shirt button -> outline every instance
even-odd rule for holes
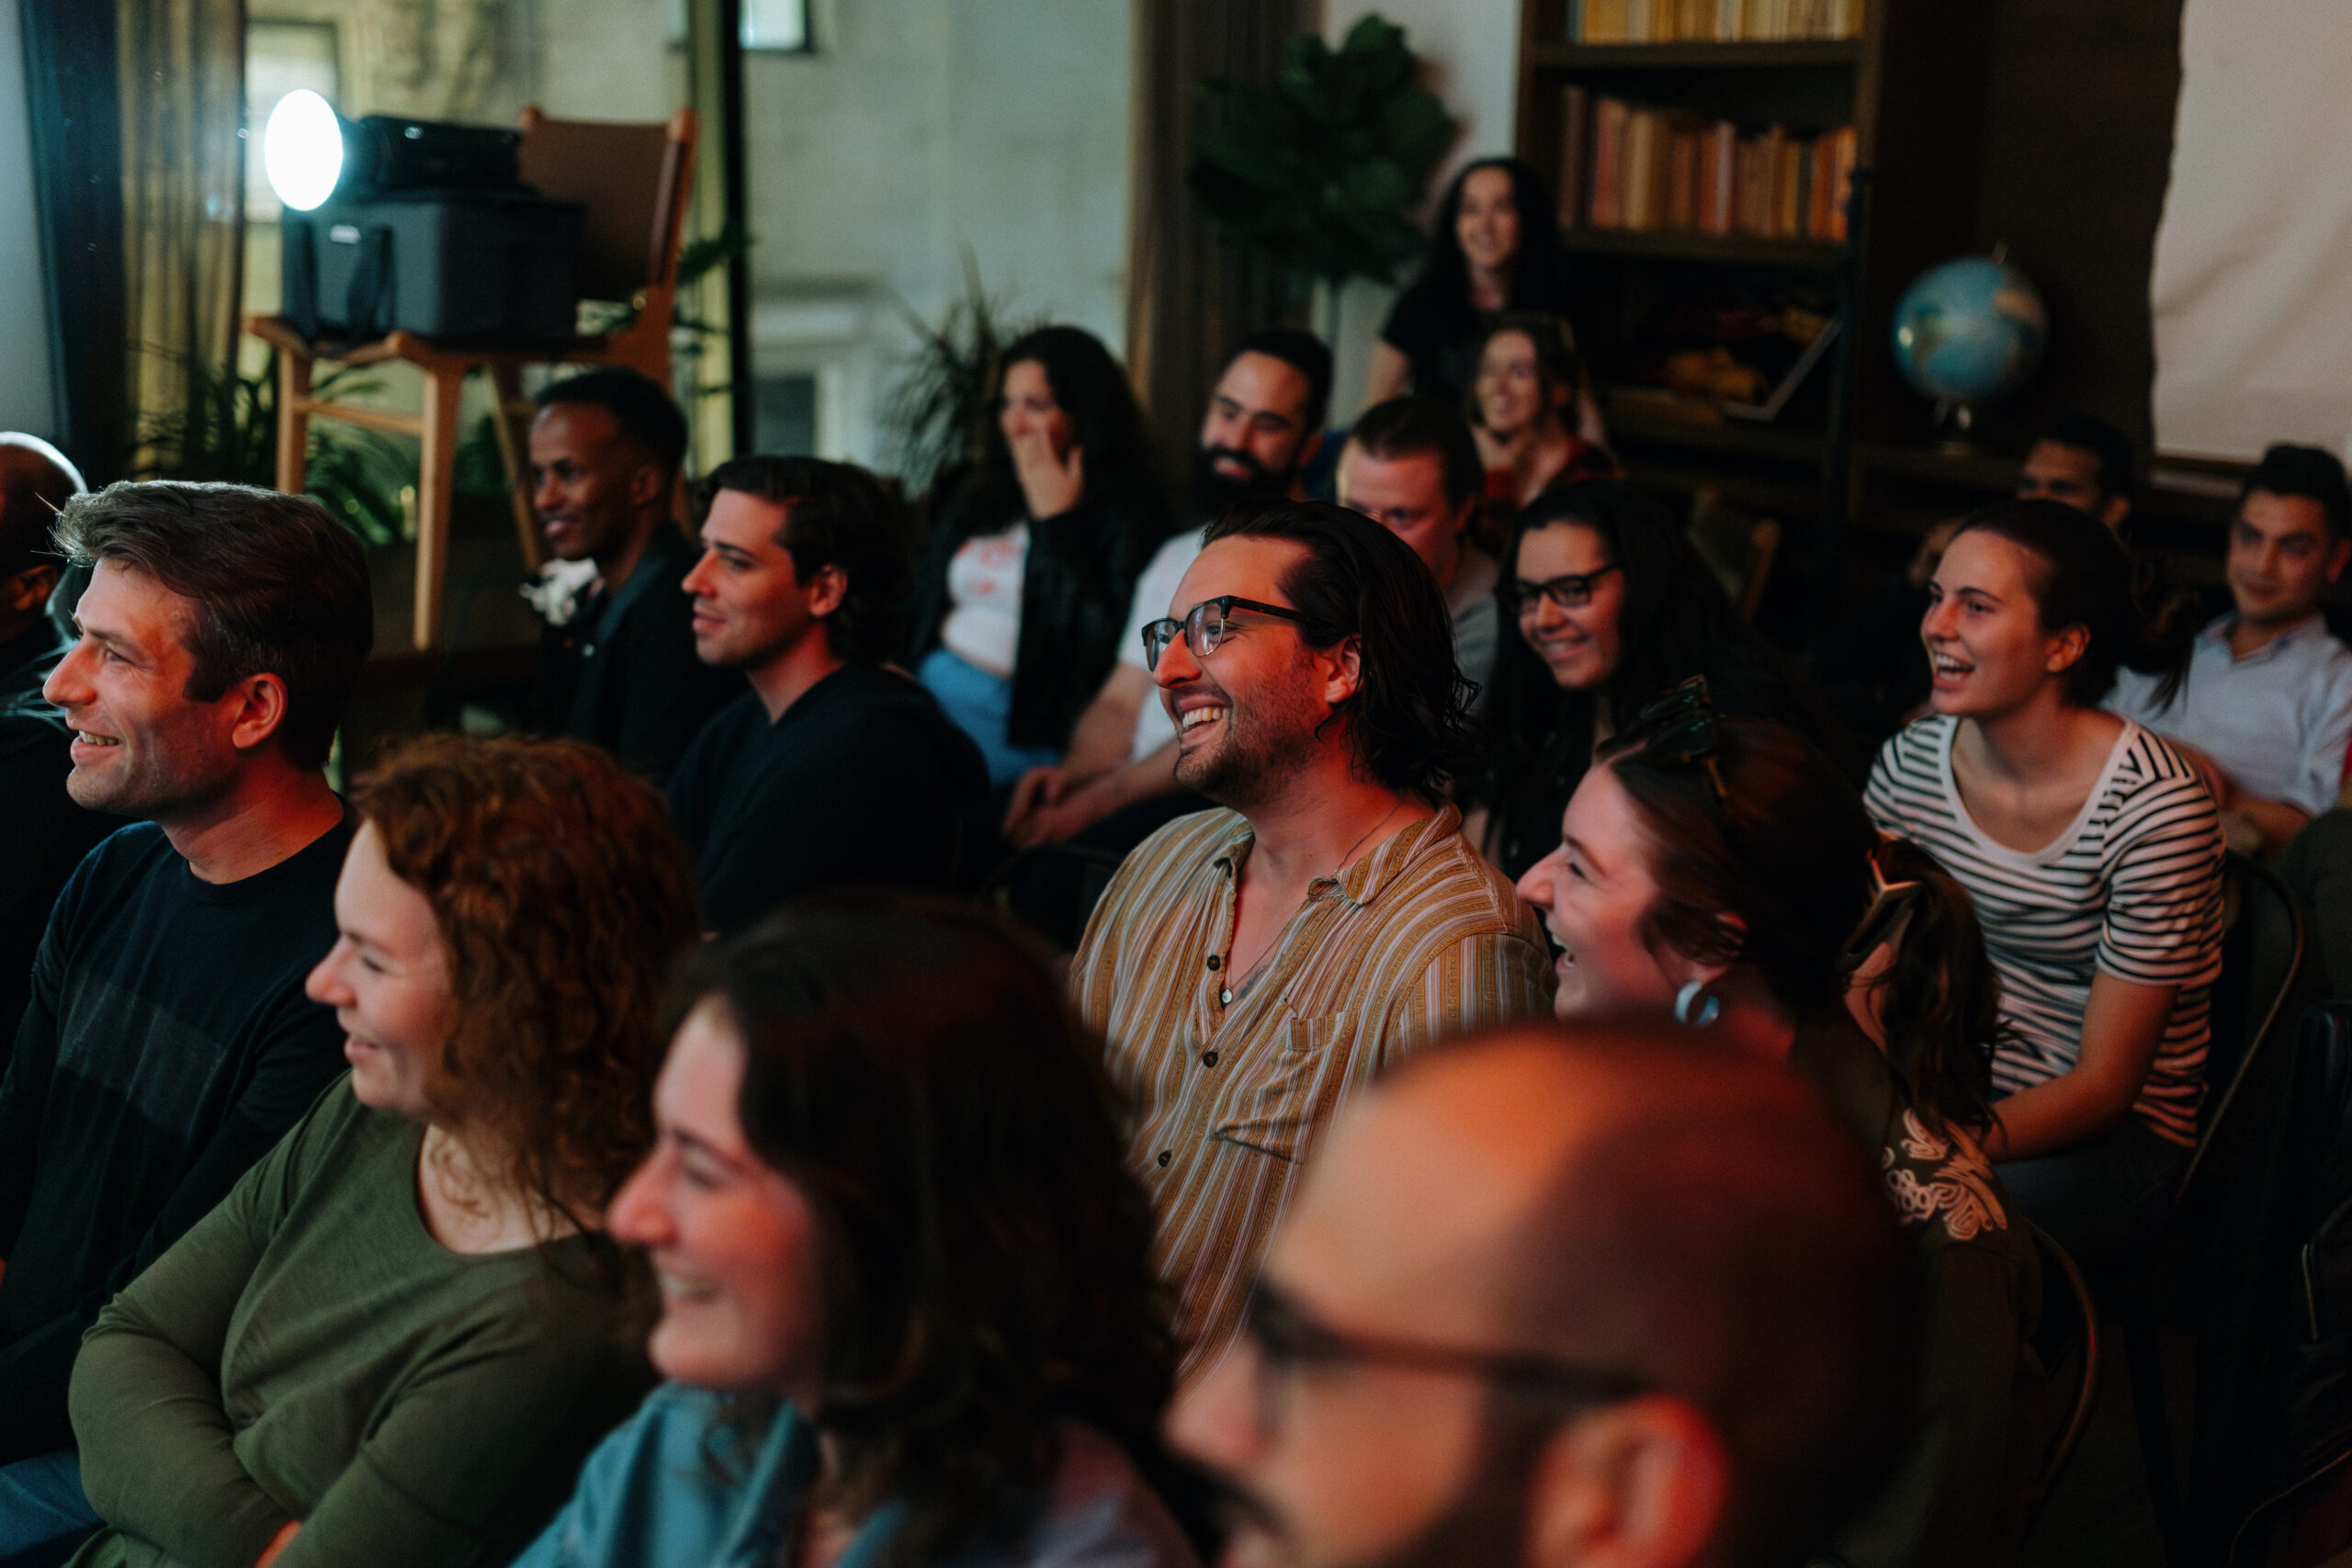
[[[1233,999],[1233,993],[1229,988],[1220,989],[1219,999],[1221,1004],[1229,1005]]]
[[[1170,1164],[1172,1157],[1172,1151],[1163,1150],[1157,1156],[1157,1164],[1164,1168]]]
[[[1216,954],[1210,954],[1206,960],[1206,967],[1213,972],[1219,970],[1221,966],[1221,957]]]
[[[1213,1067],[1217,1065],[1219,1057],[1217,1051],[1212,1050],[1205,1053],[1202,1059],[1204,1066]]]

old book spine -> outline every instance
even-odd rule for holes
[[[1573,228],[1582,223],[1590,151],[1589,134],[1591,115],[1589,91],[1579,84],[1564,85],[1560,97],[1561,130],[1559,170],[1558,209],[1562,224]]]
[[[1622,100],[1606,97],[1595,100],[1592,119],[1589,222],[1594,229],[1615,229],[1623,226],[1623,154],[1629,108]]]

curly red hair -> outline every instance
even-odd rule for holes
[[[443,1054],[443,1072],[462,1088],[466,1119],[505,1142],[518,1187],[577,1224],[599,1214],[651,1141],[650,1090],[663,1055],[662,989],[669,965],[699,934],[690,870],[658,793],[594,748],[572,741],[433,735],[402,745],[357,783],[352,803],[381,837],[390,869],[428,898],[449,952],[456,1024]]]

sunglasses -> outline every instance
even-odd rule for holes
[[[1716,820],[1720,822],[1729,796],[1715,756],[1721,734],[1704,675],[1693,675],[1641,708],[1631,724],[1609,743],[1611,755],[1638,754],[1645,761],[1669,768],[1702,764],[1712,787]]]
[[[1148,670],[1155,670],[1167,649],[1181,633],[1196,659],[1205,659],[1220,646],[1230,623],[1231,612],[1238,609],[1286,620],[1304,626],[1329,628],[1324,622],[1297,611],[1234,595],[1225,595],[1196,604],[1182,619],[1164,618],[1146,624],[1141,632]]]

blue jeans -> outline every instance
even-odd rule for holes
[[[80,1485],[78,1454],[69,1449],[0,1466],[0,1568],[19,1555],[45,1546],[58,1549],[30,1561],[62,1562],[71,1552],[66,1549],[103,1523],[90,1507]]]
[[[2154,1245],[2170,1213],[2174,1193],[2192,1151],[2156,1134],[2135,1114],[2128,1114],[2120,1125],[2093,1140],[2052,1155],[1998,1163],[1994,1168],[2015,1207],[2056,1240],[2086,1272],[2144,1255]]]
[[[939,703],[945,715],[976,741],[985,758],[990,788],[999,788],[1014,780],[1029,768],[1058,763],[1061,754],[1057,747],[1010,745],[1005,738],[1012,704],[1012,682],[1009,679],[991,675],[942,648],[933,649],[922,662],[917,677]]]

